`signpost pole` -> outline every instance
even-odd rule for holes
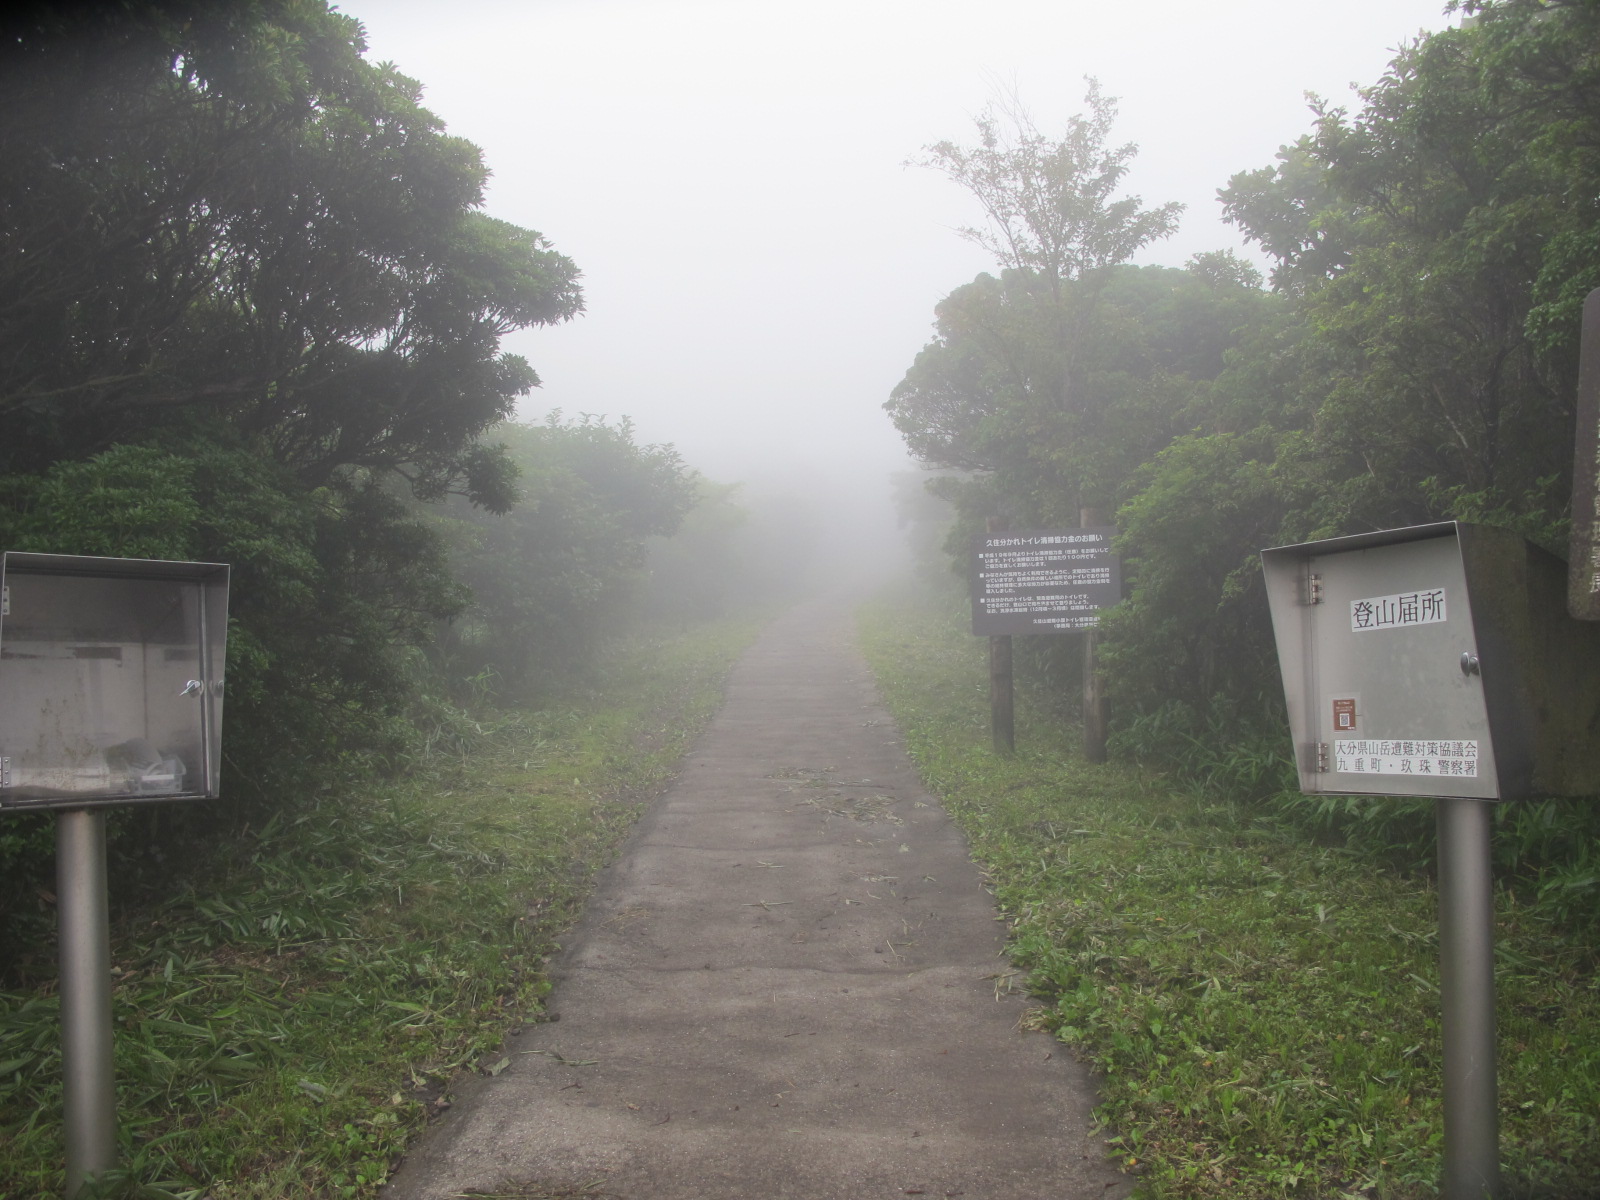
[[[1483,800],[1443,798],[1436,801],[1438,842],[1443,1073],[1444,1159],[1442,1194],[1445,1200],[1491,1200],[1499,1194],[1499,1180],[1490,805]]]
[[[996,754],[1007,755],[1014,753],[1015,746],[1014,727],[1014,687],[1012,639],[1010,635],[996,635],[989,638],[991,718],[993,750]]]
[[[1097,669],[1097,653],[1098,631],[1092,628],[1085,632],[1083,650],[1083,745],[1085,757],[1091,763],[1106,763],[1108,756],[1108,713],[1102,678]]]
[[[57,813],[57,881],[66,1165],[65,1197],[73,1200],[87,1180],[115,1166],[116,1130],[112,1045],[113,1038],[105,827],[105,816],[102,810],[70,809]]]

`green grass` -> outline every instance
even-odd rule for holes
[[[725,625],[687,636],[630,647],[596,690],[559,710],[503,713],[488,723],[470,753],[438,758],[410,779],[368,794],[339,797],[246,834],[185,892],[151,908],[113,911],[115,1057],[123,1170],[105,1189],[114,1195],[234,1198],[371,1196],[412,1136],[446,1103],[450,1078],[465,1068],[498,1073],[500,1040],[519,1023],[540,1020],[545,960],[587,896],[593,871],[610,857],[645,801],[663,788],[684,749],[718,705],[726,670],[756,628]],[[0,1195],[14,1200],[61,1195],[59,1007],[51,985],[0,997]]]
[[[1211,797],[1130,765],[1087,765],[1076,752],[1077,732],[1028,719],[1040,707],[1019,696],[1018,754],[1003,760],[990,751],[985,643],[961,630],[958,617],[897,598],[862,611],[862,629],[870,660],[924,779],[962,824],[1010,925],[1011,952],[1042,1004],[1032,1018],[1101,1069],[1107,1136],[1147,1197],[1382,1197],[1403,1200],[1435,1196],[1442,1156],[1436,897],[1428,877],[1397,874],[1368,858],[1322,845],[1265,817],[1264,810]],[[1508,1197],[1594,1197],[1600,1170],[1600,1002],[1593,942],[1532,916],[1506,890],[1500,894],[1497,930],[1501,1136]]]

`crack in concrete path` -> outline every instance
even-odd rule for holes
[[[1093,1080],[1048,1037],[1017,1031],[1024,1005],[1002,956],[1002,927],[957,829],[919,783],[855,646],[846,606],[820,601],[795,609],[773,623],[732,672],[725,707],[685,760],[677,783],[646,812],[618,862],[609,868],[555,967],[550,1007],[561,1020],[532,1027],[507,1044],[510,1067],[475,1081],[396,1173],[388,1200],[442,1200],[522,1182],[513,1195],[595,1195],[637,1200],[850,1200],[917,1195],[985,1200],[1097,1200],[1127,1196],[1132,1182],[1112,1168],[1092,1127]]]

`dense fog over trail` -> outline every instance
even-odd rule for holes
[[[1419,794],[1471,807],[1503,955],[1498,1117],[1510,1194],[1588,1198],[1600,1173],[1599,809],[1573,739],[1599,725],[1600,628],[1570,639],[1555,555],[1573,559],[1568,600],[1583,605],[1594,439],[1592,301],[1600,292],[1600,4],[1593,0],[1152,0],[1132,8],[1048,0],[355,0],[143,1],[0,9],[0,547],[15,570],[0,656],[0,1196],[62,1194],[57,1113],[76,1107],[56,1053],[62,888],[51,812],[127,806],[92,838],[111,939],[117,1038],[127,1188],[143,1194],[372,1197],[462,1077],[560,1076],[563,1111],[630,1052],[575,1055],[549,989],[592,874],[711,744],[709,838],[728,833],[725,801],[784,821],[764,842],[702,847],[730,856],[722,899],[678,893],[693,937],[719,905],[782,966],[860,901],[842,945],[886,982],[925,952],[911,901],[936,882],[999,908],[1011,958],[958,968],[978,1008],[1026,990],[1035,1027],[1103,1067],[1100,1146],[1157,1192],[1212,1200],[1435,1195],[1444,1119],[1436,1000],[1454,989],[1436,914],[1449,860]],[[775,1076],[769,987],[752,984],[751,1095],[733,1110],[791,1138],[806,1083]],[[613,1120],[703,1155],[673,1075],[654,1106],[613,1090]],[[934,1078],[981,1042],[929,1043],[947,989],[891,996]],[[937,799],[985,871],[983,892],[919,856]],[[88,596],[102,577],[161,590],[157,606],[50,601],[22,594],[30,573]],[[1376,572],[1346,586],[1264,551],[1334,542]],[[1549,794],[1483,809],[1478,764],[1515,761]],[[961,1181],[969,1142],[928,1182],[896,1170],[878,1191],[1010,1194]],[[806,887],[783,860],[820,822],[843,853]],[[1293,668],[1296,636],[1340,655],[1347,604],[1357,676]],[[1491,550],[1444,570],[1410,543],[1447,525]],[[689,991],[724,999],[759,962],[707,962],[690,968]],[[921,1115],[881,1132],[918,1159],[940,1143]],[[226,616],[168,585],[213,577],[230,571]],[[896,724],[930,795],[889,783]],[[783,1153],[742,1197],[796,1190]],[[516,1194],[599,1194],[583,1187],[503,1180]],[[868,590],[910,565],[923,588]],[[712,876],[675,860],[664,886]],[[850,1116],[811,1125],[830,1146]]]
[[[1278,147],[1308,130],[1307,91],[1344,103],[1352,84],[1378,80],[1397,46],[1448,23],[1441,0],[1360,0],[1337,8],[1247,0],[1202,7],[1161,0],[1137,11],[1035,0],[770,4],[707,0],[508,3],[460,0],[445,19],[425,0],[354,0],[343,7],[365,24],[372,60],[389,60],[424,84],[423,103],[481,148],[492,171],[487,211],[539,231],[582,269],[586,314],[564,326],[510,334],[506,347],[527,357],[544,382],[520,407],[534,421],[552,409],[634,419],[641,443],[673,443],[690,465],[718,483],[744,482],[750,496],[801,495],[851,532],[892,530],[885,477],[911,465],[881,406],[932,333],[934,304],[995,262],[954,232],[983,218],[971,199],[934,172],[903,165],[939,139],[972,142],[974,115],[1014,94],[1049,134],[1082,109],[1087,75],[1121,105],[1112,140],[1140,145],[1124,189],[1151,204],[1186,203],[1180,230],[1136,260],[1179,267],[1194,253],[1246,245],[1222,219],[1215,195],[1233,173],[1270,164]]]

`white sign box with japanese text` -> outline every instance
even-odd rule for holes
[[[1262,560],[1303,792],[1512,800],[1527,795],[1600,793],[1600,662],[1600,631],[1565,615],[1565,564],[1505,530],[1446,522],[1266,550]]]

